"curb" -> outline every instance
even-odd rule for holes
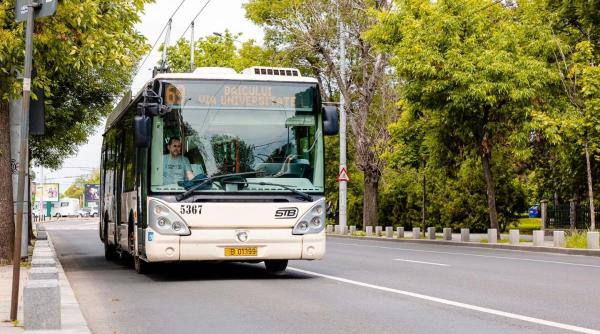
[[[62,329],[58,330],[36,330],[24,331],[24,333],[47,334],[92,334],[85,319],[83,316],[79,303],[77,300],[59,259],[51,239],[50,235],[48,235],[47,240],[56,260],[56,267],[59,273],[59,279],[58,279],[60,287],[61,307]]]
[[[523,251],[548,253],[574,255],[593,256],[600,257],[600,250],[577,249],[569,248],[560,248],[540,246],[533,246],[523,245],[519,246],[515,245],[499,244],[490,244],[470,242],[463,242],[440,240],[412,239],[394,239],[382,237],[363,237],[344,235],[327,234],[327,237],[366,240],[374,241],[414,243],[433,244],[449,246],[457,246],[483,248],[498,249]]]

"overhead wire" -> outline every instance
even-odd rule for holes
[[[192,24],[204,10],[206,7],[211,1],[212,0],[207,0],[206,2],[198,12],[187,27],[186,28],[179,38],[176,41],[180,40],[185,34],[188,31]]]
[[[160,40],[160,39],[169,25],[169,23],[179,10],[185,2],[187,0],[182,0],[181,2],[169,18],[163,27],[160,34],[158,36],[153,44],[151,49],[148,53],[144,59],[138,66],[138,67],[135,72],[134,76],[138,74],[139,71],[148,59],[154,49]]]

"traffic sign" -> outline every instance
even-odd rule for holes
[[[344,166],[338,175],[336,179],[336,181],[340,182],[345,181],[347,182],[351,180],[349,176],[345,167]]]
[[[34,18],[39,18],[53,15],[56,11],[58,0],[31,0],[39,5],[35,9],[34,14]],[[26,21],[27,19],[28,8],[28,4],[30,0],[17,0],[15,8],[15,18],[17,22]]]

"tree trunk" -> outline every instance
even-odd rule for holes
[[[365,175],[364,187],[363,208],[363,226],[376,226],[378,223],[378,183],[379,179]]]
[[[588,142],[586,139],[585,148],[587,171],[588,194],[589,198],[590,220],[590,230],[595,232],[595,210],[593,192],[593,187],[591,170],[591,166],[590,155],[588,146]]]
[[[491,169],[490,163],[491,157],[491,153],[487,152],[484,149],[481,154],[481,158],[487,190],[487,196],[490,224],[491,228],[496,229],[500,232],[498,224],[496,207],[495,192],[495,185]]]
[[[14,221],[12,183],[12,171],[10,137],[9,112],[9,107],[7,102],[0,102],[0,264],[12,263],[14,243],[15,230]]]

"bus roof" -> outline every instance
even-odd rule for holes
[[[312,83],[316,84],[319,82],[314,78],[301,76],[299,69],[289,68],[257,67],[253,67],[246,69],[239,73],[230,68],[218,67],[201,67],[190,73],[160,73],[150,80],[146,82],[133,98],[129,91],[117,105],[109,115],[106,122],[105,131],[106,132],[133,100],[137,99],[143,92],[145,87],[152,82],[156,80],[221,80],[254,81],[298,83]],[[281,73],[279,76],[273,73]]]

